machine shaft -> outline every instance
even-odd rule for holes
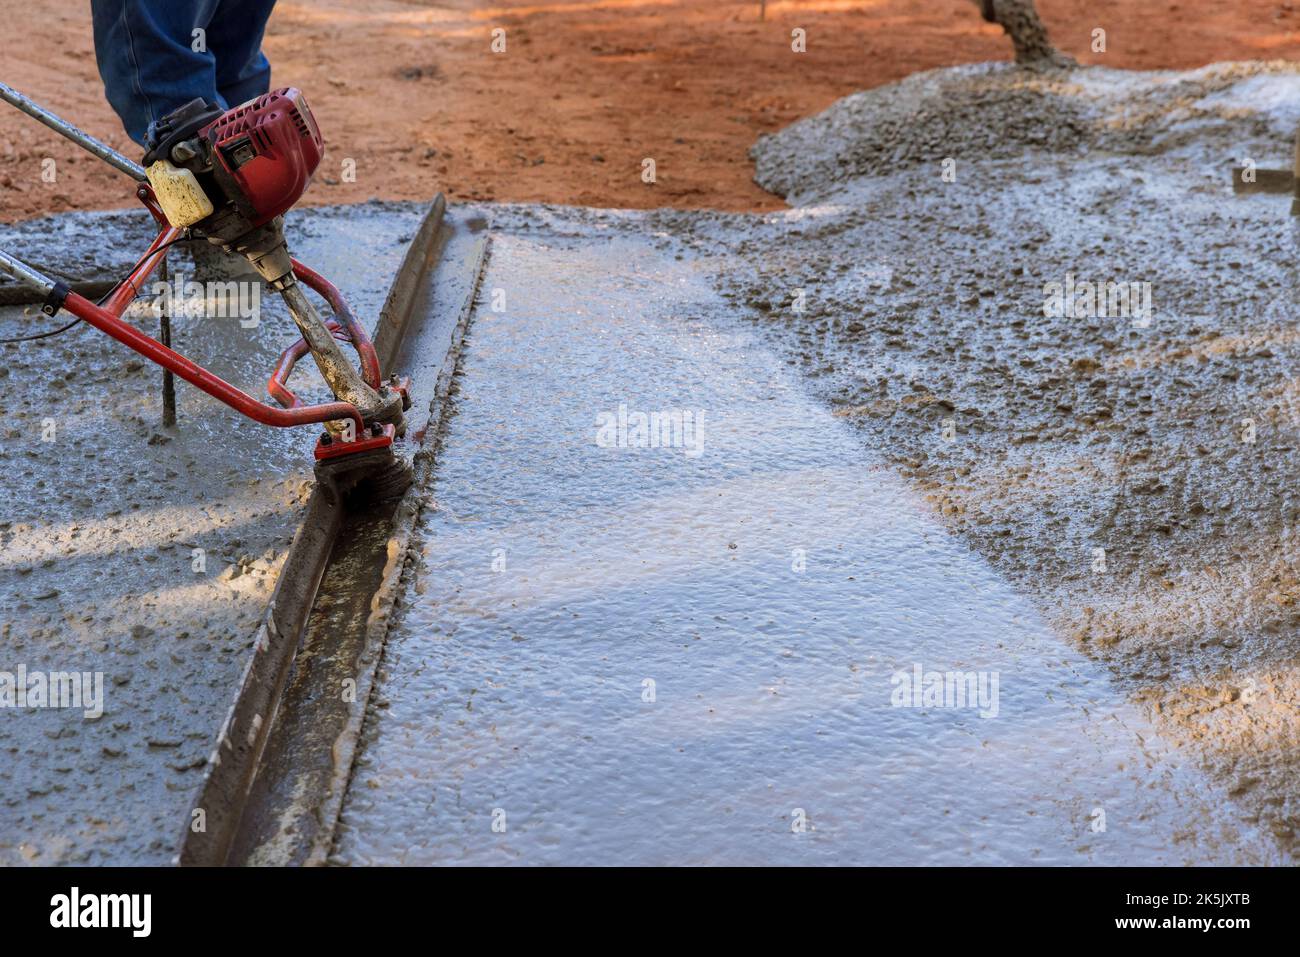
[[[0,98],[57,132],[120,171],[140,182],[147,182],[147,176],[143,167],[133,162],[115,150],[49,111],[11,87],[0,81]]]
[[[401,397],[395,394],[376,391],[363,380],[360,373],[344,354],[338,342],[326,326],[298,283],[292,280],[280,290],[284,300],[324,379],[339,400],[352,404],[359,410],[366,421],[397,422],[401,414]]]

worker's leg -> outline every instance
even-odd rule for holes
[[[194,33],[196,28],[206,28],[220,0],[92,0],[92,15],[97,63],[108,99],[133,140],[144,145],[149,124],[194,98],[216,98],[216,65],[212,54]]]
[[[209,24],[207,36],[209,49],[215,55],[217,91],[229,106],[236,106],[269,91],[271,67],[261,50],[263,33],[276,0],[220,0],[216,11]]]

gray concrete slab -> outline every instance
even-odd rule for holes
[[[1055,640],[1031,605],[938,524],[926,506],[750,332],[740,329],[699,261],[664,243],[655,215],[539,211],[499,215],[452,420],[438,461],[407,606],[390,634],[333,857],[337,864],[662,864],[1177,863],[1270,861],[1277,852],[1196,771],[1189,755],[1169,752],[1141,713],[1110,685],[1105,670]],[[984,709],[904,695],[901,677],[967,671],[987,683]],[[637,447],[636,416],[661,412],[692,416],[700,426],[662,447]]]
[[[3,349],[0,390],[5,419],[0,455],[5,497],[0,506],[0,673],[76,672],[103,675],[103,714],[86,718],[84,708],[0,707],[0,864],[164,864],[170,861],[192,805],[192,795],[249,653],[256,626],[309,486],[314,430],[273,430],[242,419],[206,396],[178,382],[179,428],[160,428],[160,371],[84,325],[54,339]],[[291,245],[298,257],[339,284],[364,322],[373,323],[423,208],[413,204],[377,204],[347,209],[316,209],[295,213],[290,220]],[[68,215],[5,229],[5,243],[71,277],[122,273],[152,238],[144,218],[119,214]],[[176,320],[176,348],[259,397],[275,358],[297,335],[285,310],[268,296],[256,327],[244,328],[237,317]],[[53,327],[31,306],[0,309],[0,337]],[[318,394],[319,380],[306,361],[300,380],[304,396]],[[156,332],[156,318],[141,316],[141,327]],[[196,571],[195,549],[202,549],[203,569]]]

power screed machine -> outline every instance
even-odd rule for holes
[[[136,195],[156,221],[160,232],[129,273],[97,303],[0,249],[0,268],[43,296],[42,312],[51,317],[63,309],[247,417],[267,426],[325,425],[314,450],[317,475],[353,487],[362,483],[385,495],[400,492],[409,484],[410,467],[393,449],[404,430],[403,412],[410,404],[407,379],[384,375],[369,335],[334,284],[289,256],[281,218],[304,193],[323,154],[323,138],[301,91],[281,88],[226,111],[204,100],[191,100],[155,125],[141,166],[0,82],[1,98],[137,181]],[[302,337],[283,352],[266,387],[278,407],[257,400],[126,322],[122,316],[175,243],[184,239],[205,240],[246,258],[267,286],[281,295]],[[287,385],[297,361],[310,352],[336,401],[305,405]],[[303,290],[304,285],[322,296],[334,315],[324,321]],[[339,343],[349,344],[358,355],[359,369],[346,359]]]

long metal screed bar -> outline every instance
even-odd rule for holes
[[[137,181],[146,182],[147,177],[145,169],[102,142],[52,113],[6,84],[0,81],[0,98],[88,151]]]

